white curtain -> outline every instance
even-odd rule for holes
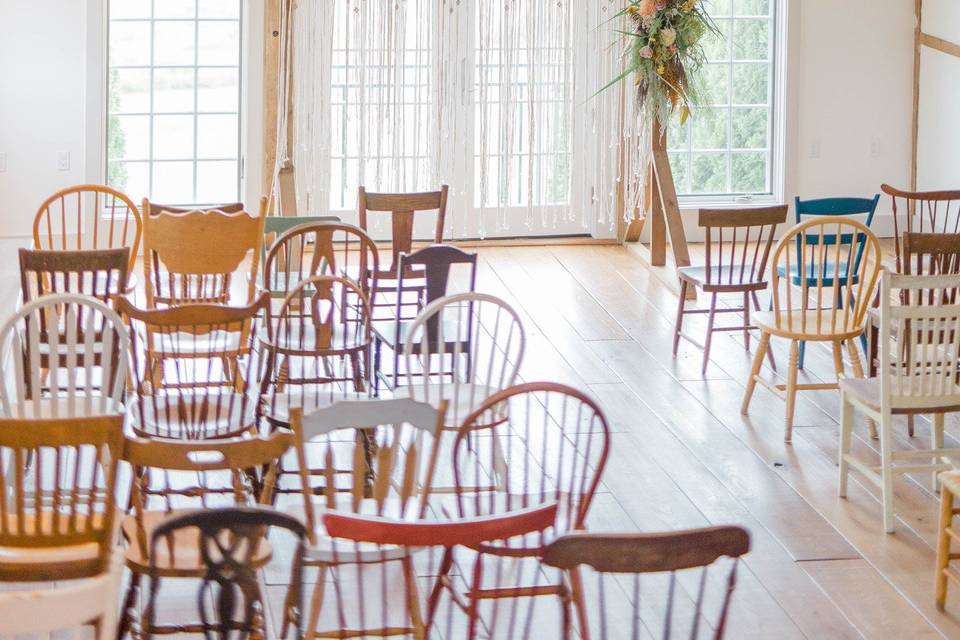
[[[307,214],[355,210],[357,185],[376,191],[420,191],[448,183],[451,190],[446,236],[456,238],[586,232],[608,235],[616,228],[617,203],[636,201],[636,180],[625,181],[626,190],[618,193],[622,167],[628,176],[635,175],[637,140],[621,141],[636,130],[631,97],[618,87],[594,95],[620,72],[620,55],[615,31],[622,23],[609,21],[623,3],[616,0],[299,0],[293,12],[293,146],[290,153],[295,169],[299,212]]]

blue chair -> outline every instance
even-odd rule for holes
[[[804,216],[849,216],[866,215],[864,222],[865,226],[870,227],[872,223],[880,197],[877,193],[873,198],[830,198],[803,200],[795,197],[795,214],[797,224],[803,221]],[[839,285],[845,285],[848,272],[857,273],[865,242],[865,238],[859,235],[856,240],[859,245],[852,270],[848,265],[839,264],[840,275],[833,273],[833,267],[828,267],[828,273],[816,273],[811,262],[809,269],[796,265],[791,268],[790,280],[794,286],[806,286],[815,287],[819,281],[824,286],[833,286],[835,276]],[[806,235],[804,241],[807,246],[817,246],[820,241],[820,235]],[[799,368],[803,370],[805,354],[805,342],[801,342],[799,353]],[[837,239],[834,234],[822,236],[824,245],[837,245]],[[841,246],[851,244],[854,240],[851,234],[843,234],[839,240]],[[867,339],[865,334],[860,337],[864,353],[867,353]],[[778,274],[785,279],[787,275],[783,267],[778,267]],[[797,252],[799,256],[801,237],[797,237]],[[856,284],[856,274],[852,284]]]

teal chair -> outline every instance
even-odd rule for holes
[[[803,200],[795,197],[795,214],[798,225],[805,217],[821,216],[866,216],[864,223],[867,228],[871,226],[880,197],[878,193],[872,198],[830,198]],[[822,281],[822,286],[833,286],[836,277],[836,284],[845,285],[849,273],[857,273],[866,238],[861,235],[854,239],[852,234],[843,234],[839,239],[841,246],[850,244],[854,242],[858,244],[852,269],[849,265],[840,264],[835,274],[833,266],[827,268],[827,273],[816,273],[812,260],[810,265],[796,265],[791,268],[790,280],[794,286],[806,286],[815,287]],[[817,246],[820,241],[820,235],[807,235],[802,241],[808,246]],[[834,233],[822,236],[824,245],[836,245],[839,240]],[[799,353],[799,368],[803,370],[805,354],[805,342],[801,342]],[[867,339],[865,334],[860,338],[864,353],[867,353]],[[784,267],[778,267],[778,274],[785,279],[787,275]],[[797,237],[797,252],[800,256],[801,237]],[[852,283],[856,285],[856,274]]]

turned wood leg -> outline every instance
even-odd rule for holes
[[[934,415],[933,423],[931,429],[931,444],[933,449],[942,449],[944,444],[944,436],[945,414],[939,413]],[[939,488],[939,471],[934,470],[932,474],[931,488],[935,493]],[[940,456],[936,456],[933,461],[934,465],[940,463],[945,459]]]
[[[748,412],[751,399],[756,387],[757,382],[756,378],[759,374],[765,353],[769,348],[770,334],[762,331],[757,353],[755,354],[744,395],[741,407],[741,413],[745,416]]]
[[[577,615],[581,640],[590,640],[590,629],[586,603],[581,575],[578,568],[573,568],[569,573],[571,588],[571,596]]]
[[[744,325],[743,334],[745,350],[749,352],[750,344],[750,331],[748,327],[751,325],[750,318],[751,311],[750,306],[749,294],[744,291],[743,298],[743,319]]]
[[[854,407],[848,400],[846,392],[841,390],[840,394],[841,406],[841,417],[839,451],[839,471],[838,494],[841,497],[847,497],[847,492],[849,469],[849,463],[847,457],[850,453],[854,418]]]
[[[938,531],[938,540],[935,575],[935,598],[937,608],[942,610],[944,608],[948,587],[948,579],[945,572],[948,566],[951,549],[951,540],[947,530],[951,525],[953,517],[954,497],[951,491],[944,487],[941,492],[940,512]]]
[[[791,340],[790,354],[788,366],[788,375],[786,389],[785,432],[785,442],[791,442],[797,391],[797,382],[799,367],[799,340]]]
[[[863,378],[864,374],[856,344],[856,340],[847,340],[846,343],[854,376],[857,378]],[[873,440],[877,438],[877,428],[875,422],[868,416],[866,420],[870,436]]]
[[[889,412],[881,415],[880,423],[881,467],[881,482],[884,529],[887,533],[893,533],[895,518],[893,500],[893,483],[892,432],[891,426],[892,416]]]
[[[326,578],[326,567],[322,566],[319,569],[318,577],[311,596],[310,606],[306,624],[303,630],[304,637],[308,639],[316,637],[324,593],[324,582]]]
[[[421,612],[419,594],[416,583],[416,578],[413,567],[412,558],[408,556],[401,561],[403,565],[403,570],[408,609],[408,611],[415,640],[424,640],[427,633]]]

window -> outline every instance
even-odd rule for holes
[[[760,198],[774,194],[775,134],[776,0],[716,0],[711,5],[711,14],[722,36],[709,38],[705,46],[707,57],[703,70],[706,104],[697,110],[683,127],[674,118],[668,132],[668,148],[678,195],[688,200],[714,200]]]
[[[107,183],[136,199],[143,197],[169,204],[212,204],[239,200],[240,176],[240,120],[241,0],[109,0],[108,42]]]

